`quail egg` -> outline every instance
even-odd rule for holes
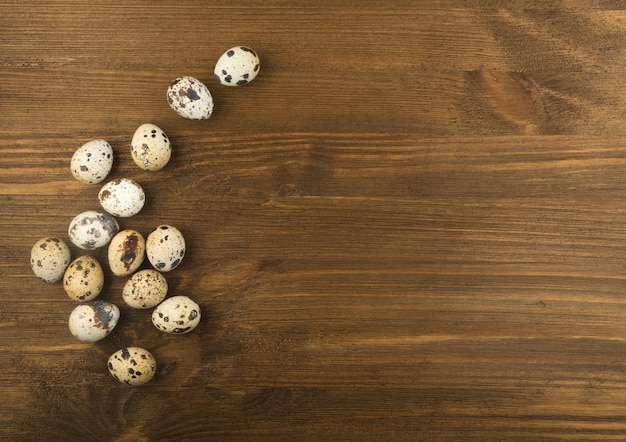
[[[69,319],[69,327],[71,334],[81,341],[86,342],[95,342],[101,340],[111,333],[117,324],[120,317],[120,312],[118,307],[112,303],[99,300],[94,300],[83,303],[76,306],[71,313]]]
[[[152,269],[145,269],[137,272],[128,279],[123,288],[122,295],[125,302],[128,306],[139,309],[147,309],[155,307],[165,299],[168,291],[168,284],[166,279],[159,271]]]
[[[214,73],[215,78],[220,84],[228,86],[242,86],[247,84],[253,80],[257,76],[260,66],[260,61],[256,52],[248,47],[244,46],[235,46],[226,51],[218,60],[215,66]]]
[[[171,157],[171,144],[166,134],[160,128],[153,124],[146,123],[139,126],[135,132],[131,142],[131,151],[132,159],[139,168],[150,171],[154,171],[162,169],[169,161]]]
[[[137,230],[127,229],[117,233],[112,239],[108,248],[108,262],[112,273],[117,276],[128,276],[134,273],[140,267],[144,260],[145,256],[145,241],[142,235]]]
[[[38,278],[47,283],[54,283],[60,281],[63,277],[65,271],[71,260],[71,253],[69,248],[64,241],[56,237],[45,237],[36,242],[31,249],[31,267],[34,273]]]
[[[199,80],[193,77],[187,76],[176,78],[170,85],[167,90],[167,99],[170,106],[179,116],[189,119],[195,120],[208,119],[212,114],[214,105],[212,96],[208,88]]]
[[[140,385],[148,383],[156,374],[157,366],[155,358],[148,350],[138,347],[127,347],[119,350],[112,354],[108,360],[108,370],[113,377],[120,382],[130,385]]]
[[[145,193],[142,187],[138,183],[131,179],[125,178],[121,178],[109,182],[102,187],[98,195],[99,200],[102,207],[105,211],[114,216],[123,217],[130,217],[140,212],[145,204]]]
[[[189,332],[196,328],[200,321],[201,313],[199,305],[187,296],[174,296],[165,300],[154,309],[152,316],[152,321],[155,327],[163,332],[173,334],[184,334]]]
[[[93,250],[107,245],[115,234],[119,231],[119,226],[115,218],[108,214],[95,211],[85,211],[75,217],[71,222],[68,229],[68,234],[72,243],[78,247],[85,250]]]
[[[181,232],[176,228],[170,225],[160,225],[153,231],[148,236],[146,240],[146,253],[149,261],[154,268],[162,272],[167,272],[172,270],[179,266],[186,252],[186,247],[184,238]]]
[[[94,299],[101,293],[105,279],[102,267],[96,258],[90,255],[83,255],[73,260],[65,272],[63,279],[63,286],[68,296],[75,301],[88,301]]]
[[[93,140],[84,144],[74,152],[70,162],[70,166],[71,172],[75,179],[83,183],[92,184],[98,183],[104,180],[111,171],[113,163],[113,151],[111,146],[106,140]]]

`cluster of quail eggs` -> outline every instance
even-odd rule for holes
[[[120,230],[117,218],[129,218],[139,213],[144,206],[146,195],[141,185],[128,177],[109,181],[100,188],[97,198],[102,209],[83,211],[70,221],[68,229],[69,240],[84,253],[72,260],[69,246],[60,238],[43,238],[34,245],[31,251],[31,266],[36,276],[48,283],[61,282],[69,298],[78,303],[69,315],[69,332],[80,341],[90,343],[103,339],[111,333],[120,320],[120,309],[116,304],[96,298],[101,294],[105,280],[105,270],[92,251],[107,247],[107,262],[113,276],[128,278],[123,288],[122,298],[129,307],[139,309],[152,309],[152,324],[164,333],[181,334],[189,332],[197,326],[201,316],[198,304],[186,296],[174,296],[167,298],[168,284],[163,273],[173,270],[180,265],[186,250],[185,238],[176,227],[166,224],[158,226],[145,238],[139,231],[132,229]],[[106,140],[93,140],[84,144],[74,152],[70,162],[70,170],[75,179],[85,184],[99,184],[105,180],[113,166],[113,150]],[[171,143],[163,130],[152,124],[143,124],[136,130],[131,143],[131,155],[136,164],[144,170],[159,170],[167,164],[171,156]],[[129,385],[145,384],[156,374],[156,362],[150,351],[137,347],[127,347],[117,351],[108,359],[108,368],[114,378]],[[139,270],[147,257],[152,268]]]
[[[105,183],[98,192],[99,209],[85,211],[75,216],[68,225],[68,239],[83,252],[73,260],[67,243],[59,237],[45,237],[35,243],[31,250],[31,266],[35,275],[47,284],[61,282],[68,297],[78,303],[71,313],[68,321],[70,333],[80,341],[90,343],[103,339],[111,333],[120,319],[120,309],[114,303],[98,299],[105,283],[105,272],[100,262],[90,252],[107,246],[107,263],[113,276],[127,278],[122,291],[122,299],[127,306],[137,309],[152,309],[151,321],[157,329],[167,334],[185,334],[195,329],[201,318],[200,306],[189,297],[181,295],[168,297],[168,284],[164,274],[177,268],[185,256],[186,244],[182,233],[176,227],[167,224],[159,225],[145,238],[139,231],[132,229],[121,230],[116,218],[129,218],[139,213],[144,206],[146,195],[141,185],[131,178],[120,178]],[[213,101],[209,89],[196,78],[186,76],[175,79],[167,88],[167,102],[178,115],[188,119],[207,119],[213,113]],[[106,140],[91,140],[75,150],[70,162],[71,173],[77,181],[90,185],[102,183],[110,173],[113,163],[113,149]],[[160,170],[169,162],[172,150],[169,139],[163,130],[153,124],[146,123],[138,127],[132,138],[130,152],[134,163],[143,170],[152,171]],[[155,376],[157,364],[152,354],[144,348],[131,346],[119,350],[110,356],[107,365],[112,376],[119,381],[131,385],[145,384]],[[219,59],[214,70],[215,79],[221,84],[229,86],[243,86],[255,78],[259,70],[259,58],[253,50],[243,45],[228,49]],[[140,269],[146,258],[151,268]]]

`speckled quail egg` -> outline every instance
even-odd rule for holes
[[[89,184],[93,184],[101,182],[107,177],[112,168],[113,162],[113,152],[112,148],[108,142],[104,140],[93,140],[84,144],[76,150],[71,159],[70,166],[71,172],[75,179],[81,182]]]
[[[127,347],[119,350],[111,355],[108,360],[108,370],[113,377],[120,382],[130,385],[140,385],[148,383],[154,376],[157,370],[157,366],[155,358],[148,350],[138,347]]]
[[[247,84],[253,80],[258,74],[260,67],[260,61],[256,52],[245,46],[237,46],[231,48],[223,54],[218,60],[215,66],[214,73],[215,78],[220,84],[228,86],[242,86]]]
[[[121,178],[106,183],[101,189],[98,195],[100,203],[104,210],[114,216],[123,217],[130,217],[140,212],[145,204],[145,193],[142,187],[136,181],[126,178]]]
[[[166,278],[159,272],[153,269],[145,269],[137,272],[130,277],[125,284],[122,291],[123,299],[128,306],[139,309],[147,309],[155,307],[167,297],[168,285]]]
[[[152,316],[152,321],[155,327],[163,332],[171,334],[184,334],[189,332],[196,328],[200,321],[201,313],[199,305],[188,297],[180,295],[171,297],[165,300],[154,309]]]
[[[167,99],[170,106],[179,116],[189,119],[195,120],[208,119],[212,114],[214,105],[212,96],[208,88],[199,80],[193,77],[187,76],[176,78],[170,85],[167,90]]]
[[[68,234],[72,243],[78,247],[85,250],[93,250],[107,245],[115,234],[119,231],[119,225],[114,217],[105,213],[94,211],[85,211],[76,216],[71,222],[68,229]]]
[[[72,299],[78,301],[88,301],[97,297],[101,292],[104,285],[104,272],[100,264],[96,258],[90,255],[83,255],[73,260],[65,272],[63,280],[63,286],[68,296]]]
[[[101,340],[111,333],[117,324],[120,317],[120,312],[118,307],[114,304],[100,300],[93,300],[77,305],[71,313],[69,319],[69,327],[71,334],[81,341],[86,342],[95,342]]]
[[[60,281],[63,277],[65,271],[71,260],[71,253],[69,248],[63,240],[55,237],[46,237],[37,241],[33,246],[31,250],[31,266],[34,273],[38,278],[47,283],[54,283]]]
[[[139,168],[150,171],[154,171],[162,169],[169,161],[171,157],[171,144],[166,134],[160,128],[153,124],[146,123],[138,127],[133,136],[131,143],[131,149],[132,159]]]
[[[128,276],[134,273],[140,267],[144,260],[145,256],[145,241],[142,235],[138,231],[130,229],[119,231],[112,239],[108,248],[108,262],[112,273],[117,276]]]
[[[154,268],[162,272],[167,272],[172,270],[179,266],[185,254],[186,248],[184,237],[178,229],[170,225],[160,225],[153,231],[148,236],[146,240],[146,253],[149,261]]]

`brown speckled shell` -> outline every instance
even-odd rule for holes
[[[119,231],[119,225],[113,216],[105,213],[94,211],[86,211],[76,216],[71,222],[68,229],[68,234],[73,244],[82,249],[87,250],[93,250],[107,245],[115,234]]]
[[[195,329],[200,322],[201,314],[200,308],[198,304],[187,296],[174,296],[167,299],[154,309],[152,316],[152,321],[155,327],[163,332],[171,334],[183,334],[188,333]]]
[[[110,356],[107,365],[110,373],[117,381],[130,385],[140,385],[148,383],[154,376],[157,370],[157,366],[155,358],[148,350],[138,347],[127,347],[117,351]]]
[[[167,101],[171,108],[180,116],[189,119],[196,120],[207,119],[212,115],[213,109],[213,99],[209,90],[202,82],[193,77],[186,76],[175,79],[169,86],[167,90]]]
[[[148,236],[146,240],[146,253],[149,261],[154,268],[162,272],[168,272],[178,267],[183,259],[186,252],[186,246],[184,238],[181,232],[175,227],[168,225],[160,225],[152,232]]]
[[[128,276],[132,274],[140,267],[144,260],[145,256],[145,241],[142,235],[137,230],[127,229],[117,233],[110,242],[108,249],[108,260],[109,266],[113,274],[117,276]]]
[[[99,300],[94,300],[77,305],[72,312],[68,322],[70,331],[78,340],[85,342],[96,342],[108,336],[117,324],[120,317],[120,312],[118,307],[112,303]]]
[[[71,253],[69,248],[63,240],[55,237],[47,237],[41,239],[34,244],[31,250],[31,267],[34,273],[38,278],[47,283],[54,283],[60,281],[63,277],[65,271],[71,260]]]
[[[167,295],[168,289],[168,284],[166,279],[159,271],[152,269],[145,269],[139,271],[131,276],[129,280],[125,283],[122,293],[124,301],[129,307],[140,309],[147,309],[155,307],[164,300]]]
[[[141,211],[145,203],[145,193],[141,185],[131,179],[125,178],[121,178],[109,182],[104,185],[99,192],[98,197],[102,208],[111,215],[121,217],[130,217],[135,215]]]
[[[65,272],[63,279],[63,286],[68,296],[73,300],[82,302],[91,300],[97,297],[100,293],[104,285],[104,272],[101,265],[95,257],[88,255],[83,255],[73,260]]]

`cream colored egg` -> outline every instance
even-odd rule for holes
[[[96,342],[108,336],[117,324],[120,317],[120,312],[118,307],[112,303],[99,300],[95,300],[80,304],[74,308],[69,317],[69,327],[71,334],[81,341],[86,342]]]
[[[155,327],[163,332],[171,334],[183,334],[188,333],[197,327],[201,318],[201,313],[199,305],[187,296],[174,296],[165,300],[154,309],[152,316],[152,321]]]
[[[70,166],[71,172],[75,179],[83,183],[92,184],[98,183],[104,180],[111,171],[113,163],[113,149],[107,141],[103,140],[93,140],[84,144],[78,149],[74,153],[71,159]]]
[[[155,125],[147,123],[138,127],[133,136],[131,143],[131,151],[132,159],[139,168],[150,171],[154,171],[162,169],[170,160],[172,150],[170,141],[165,132]]]
[[[127,229],[119,232],[114,236],[109,244],[108,251],[108,261],[111,272],[117,276],[128,276],[134,273],[140,267],[144,260],[145,256],[145,241],[142,235],[137,230]]]
[[[186,252],[186,246],[184,238],[181,232],[176,228],[170,225],[160,225],[153,231],[148,236],[146,240],[146,253],[149,261],[154,268],[162,272],[167,272],[172,270],[179,266]]]
[[[114,216],[123,217],[130,217],[135,215],[141,211],[145,203],[145,193],[142,187],[136,181],[126,178],[121,178],[106,183],[101,189],[98,195],[99,200],[102,207],[105,211]]]
[[[248,47],[244,46],[235,46],[226,51],[218,60],[214,69],[214,77],[220,84],[228,86],[242,86],[247,84],[256,78],[260,68],[260,61],[256,52]]]
[[[184,76],[176,79],[170,84],[167,90],[167,99],[170,106],[179,116],[189,119],[195,120],[208,119],[212,114],[214,105],[212,96],[208,88],[200,81],[194,77]]]
[[[167,297],[168,285],[166,278],[159,272],[153,269],[145,269],[137,272],[131,276],[129,280],[125,283],[122,294],[125,302],[128,306],[139,309],[147,309],[155,307]]]
[[[64,241],[56,237],[45,237],[36,242],[31,249],[31,267],[34,273],[38,278],[47,283],[54,283],[60,281],[63,277],[65,271],[71,260],[71,253],[69,248]]]
[[[88,301],[97,297],[101,292],[104,285],[104,272],[99,262],[95,257],[88,255],[82,255],[71,262],[65,273],[63,279],[63,286],[68,296],[75,301]]]
[[[148,350],[138,347],[128,347],[118,350],[109,357],[107,366],[110,373],[115,379],[122,383],[130,385],[140,385],[148,383],[155,376],[157,369],[157,364],[155,358]]]
[[[94,211],[85,211],[74,218],[70,223],[68,230],[68,234],[73,244],[82,249],[87,250],[93,250],[107,245],[115,234],[119,231],[119,225],[113,216],[105,213]]]

